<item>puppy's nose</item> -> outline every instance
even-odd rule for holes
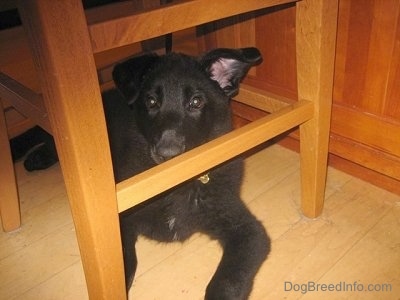
[[[153,155],[153,159],[156,155],[156,161],[159,163],[170,159],[184,152],[185,150],[185,141],[184,137],[180,135],[174,130],[167,130],[163,132],[163,133],[160,139],[155,146]]]
[[[157,155],[161,157],[164,161],[168,160],[182,153],[183,151],[183,146],[181,145],[175,144],[173,145],[165,145],[156,148]]]

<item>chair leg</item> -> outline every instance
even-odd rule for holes
[[[300,126],[301,185],[302,193],[302,210],[305,216],[314,218],[321,214],[325,195],[330,122],[332,99],[334,63],[338,4],[338,0],[304,0],[297,3],[296,22],[296,40],[298,89],[299,99],[306,99],[314,102],[314,117]]]
[[[59,156],[78,241],[90,299],[102,300],[115,299],[122,300],[126,298],[122,251],[115,185],[106,127],[96,69],[81,0],[58,1],[36,0],[24,0],[18,2],[18,9],[28,36],[33,54],[41,79],[43,94]]]
[[[19,228],[21,224],[21,221],[17,186],[12,158],[10,149],[6,123],[3,107],[0,102],[0,155],[1,159],[0,178],[0,209],[2,225],[4,231],[8,232]]]

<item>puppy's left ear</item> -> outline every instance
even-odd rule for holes
[[[218,48],[207,53],[202,57],[200,59],[200,63],[211,79],[216,81],[228,97],[233,97],[238,93],[240,81],[241,81],[251,67],[258,64],[262,61],[262,57],[260,51],[256,48],[227,49],[223,48]]]
[[[116,86],[123,95],[129,105],[133,104],[136,100],[139,93],[140,87],[145,75],[152,66],[158,61],[159,57],[154,54],[147,54],[141,56],[135,57],[118,64],[114,67],[112,75]]]

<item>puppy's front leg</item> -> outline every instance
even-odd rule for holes
[[[205,298],[207,300],[244,300],[248,298],[252,288],[254,278],[261,265],[266,258],[270,250],[270,240],[260,222],[255,219],[251,222],[231,229],[224,232],[220,241],[223,247],[224,252],[220,263],[216,271],[207,288]]]
[[[128,293],[132,285],[137,266],[137,260],[135,246],[137,239],[137,234],[135,231],[135,227],[131,225],[130,218],[120,216],[121,235],[123,251],[124,266],[125,272],[125,279],[126,289],[127,293]]]

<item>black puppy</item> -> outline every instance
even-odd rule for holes
[[[114,80],[123,97],[114,90],[103,94],[115,176],[118,182],[224,134],[232,129],[229,99],[237,93],[241,79],[245,76],[250,67],[261,62],[261,55],[255,47],[242,49],[216,49],[199,58],[190,57],[182,54],[169,54],[164,56],[146,55],[128,60],[116,66],[113,73]],[[260,266],[269,253],[270,241],[262,225],[250,212],[243,203],[240,197],[240,188],[243,170],[242,161],[237,159],[211,170],[203,177],[186,182],[121,214],[120,219],[124,256],[127,290],[131,288],[137,263],[134,245],[139,234],[162,242],[183,241],[196,232],[204,233],[220,242],[223,249],[223,257],[215,273],[207,287],[205,299],[247,299],[251,291],[253,280]]]

